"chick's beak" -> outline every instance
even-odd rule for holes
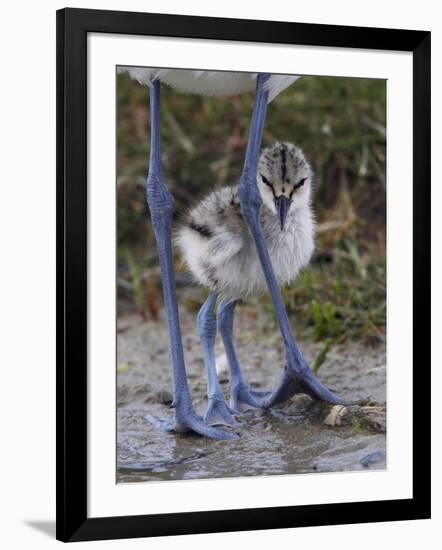
[[[281,196],[275,198],[274,201],[280,222],[281,232],[284,228],[286,219],[292,200],[283,195],[279,195]]]

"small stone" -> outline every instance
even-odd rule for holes
[[[348,413],[348,409],[344,406],[340,405],[336,405],[332,407],[330,412],[324,421],[324,424],[334,427],[337,426],[341,426],[342,422],[342,418]]]

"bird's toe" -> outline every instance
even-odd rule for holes
[[[193,410],[187,410],[185,411],[176,411],[175,419],[164,420],[152,415],[146,415],[145,418],[148,421],[157,429],[164,432],[170,432],[183,433],[192,432],[205,437],[216,440],[234,440],[239,438],[239,434],[229,431],[219,429],[211,426],[194,412]]]
[[[250,390],[250,393],[255,401],[259,404],[260,407],[264,407],[264,406],[266,402],[272,394],[272,391],[268,390]]]
[[[209,398],[208,406],[205,414],[204,419],[206,423],[212,426],[220,425],[235,426],[239,424],[235,419],[230,408],[225,402],[223,398],[222,400],[215,398]]]
[[[287,401],[296,394],[301,393],[309,395],[312,399],[326,402],[332,404],[345,404],[344,400],[337,396],[322,384],[309,368],[300,368],[287,363],[284,368],[283,375],[278,385],[275,389],[264,401],[264,407],[269,408]]]
[[[176,431],[176,423],[174,420],[170,419],[163,420],[153,415],[148,414],[144,417],[153,427],[160,431],[167,432]]]
[[[262,392],[251,390],[245,383],[244,385],[234,386],[231,390],[230,407],[234,414],[238,414],[252,408],[261,408],[265,399],[262,394],[267,392]]]

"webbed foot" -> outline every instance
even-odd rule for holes
[[[264,407],[268,408],[281,403],[285,402],[297,393],[305,393],[314,399],[333,404],[339,404],[346,405],[345,401],[338,397],[324,386],[312,372],[308,367],[302,370],[296,367],[291,367],[285,365],[282,378],[278,386],[268,397],[264,402]]]
[[[209,426],[201,417],[196,414],[194,410],[188,410],[186,411],[176,412],[174,419],[164,420],[150,414],[146,415],[144,418],[150,422],[155,428],[164,432],[174,432],[181,433],[194,432],[210,439],[221,440],[227,441],[240,438],[238,434]]]
[[[238,423],[233,416],[233,412],[223,399],[224,398],[220,399],[216,397],[211,397],[208,402],[208,406],[204,417],[204,421],[211,426],[216,425],[221,425],[234,426],[238,425]]]
[[[272,392],[268,391],[262,391],[252,390],[246,383],[233,385],[231,389],[230,408],[237,414],[251,408],[262,408],[267,400],[271,396]]]
[[[193,432],[205,437],[216,440],[234,440],[239,438],[238,434],[212,427],[199,416],[195,412],[191,407],[180,411],[176,410],[175,419],[166,420],[162,420],[155,416],[146,414],[145,419],[149,421],[154,427],[162,431],[182,433]]]

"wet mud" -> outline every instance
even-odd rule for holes
[[[240,423],[234,430],[242,436],[236,441],[212,441],[195,435],[158,432],[144,417],[148,414],[171,419],[171,375],[164,311],[157,321],[141,321],[139,316],[129,313],[118,315],[117,408],[117,483],[150,481],[217,478],[321,472],[386,469],[386,355],[384,346],[368,347],[353,343],[332,348],[318,374],[323,383],[347,401],[356,404],[343,410],[315,402],[305,395],[298,395],[282,406],[268,411],[248,410],[239,417]],[[235,340],[245,376],[252,387],[258,389],[272,389],[279,379],[284,362],[283,346],[275,326],[269,324],[269,317],[260,320],[254,306],[239,306],[235,327]],[[183,308],[180,312],[189,383],[196,410],[203,415],[206,405],[206,379],[193,314]],[[228,374],[221,342],[217,339],[216,351],[221,370],[220,379],[224,392],[228,397]],[[322,345],[304,341],[300,345],[308,361],[312,363]]]

